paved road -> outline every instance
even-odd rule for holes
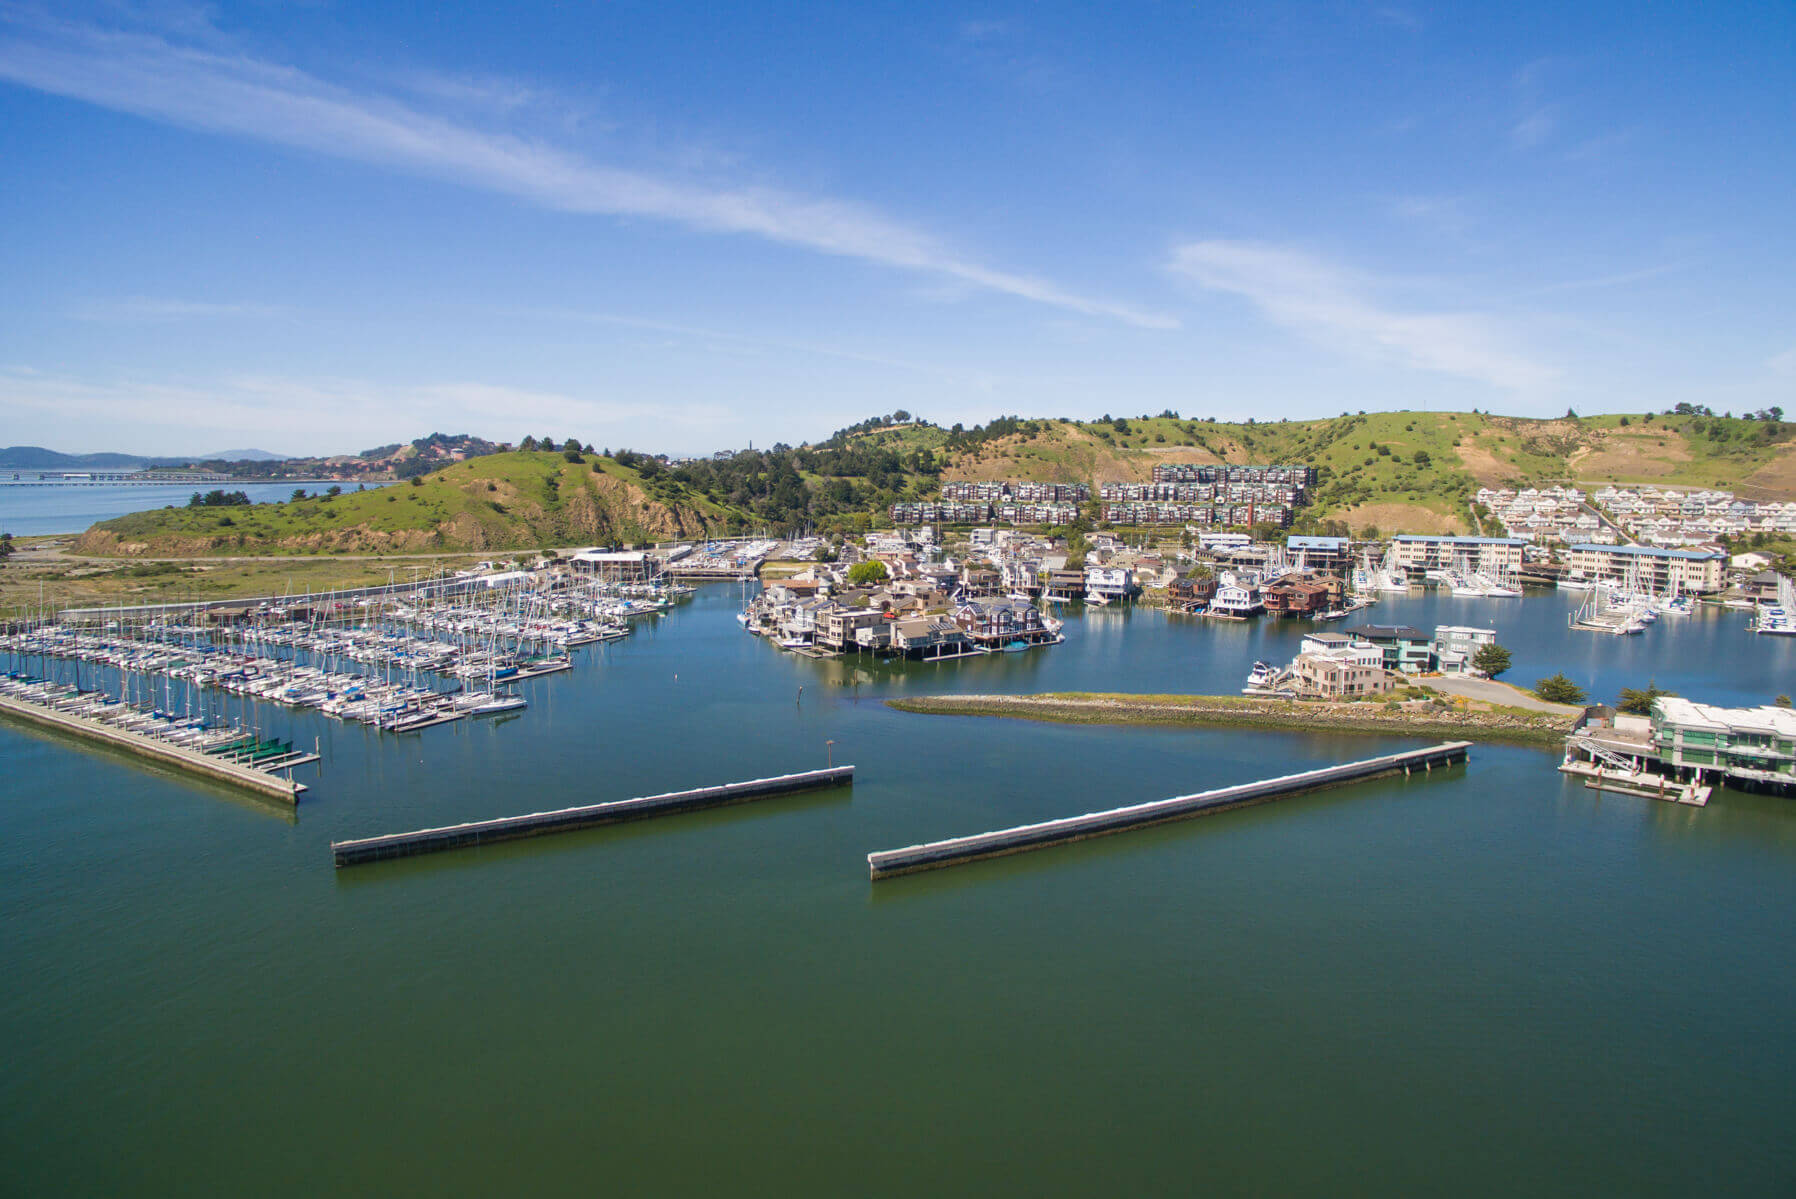
[[[1445,676],[1425,680],[1425,684],[1442,692],[1470,699],[1558,715],[1577,715],[1583,710],[1580,706],[1549,703],[1536,698],[1531,694],[1516,687],[1496,681],[1465,676]]]

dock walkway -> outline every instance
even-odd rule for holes
[[[750,801],[821,788],[852,785],[855,767],[851,765],[639,798],[331,843],[336,867],[525,838]]]
[[[1292,794],[1398,773],[1427,772],[1465,760],[1471,742],[1453,741],[1415,750],[1137,805],[869,854],[869,874],[875,880],[1022,852],[1267,802]]]
[[[297,803],[298,794],[306,790],[304,785],[252,767],[78,715],[61,712],[12,697],[0,696],[0,712],[32,724],[93,741],[107,744],[188,772],[237,785],[288,803]],[[282,760],[282,768],[318,760],[313,754]]]

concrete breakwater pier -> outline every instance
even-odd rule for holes
[[[1017,853],[1263,803],[1297,793],[1399,773],[1425,772],[1465,761],[1471,742],[1454,741],[1414,750],[1137,805],[868,854],[869,874],[875,880]]]
[[[190,773],[237,785],[293,805],[306,787],[289,777],[283,777],[253,765],[107,724],[101,721],[8,696],[0,696],[0,712],[18,720],[91,741],[106,744]],[[317,762],[317,755],[301,753],[284,754],[277,769]]]
[[[645,797],[331,843],[336,867],[526,838],[751,801],[816,789],[853,785],[854,766],[844,766]]]

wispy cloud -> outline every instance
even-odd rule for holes
[[[1430,233],[1455,237],[1463,235],[1472,223],[1467,200],[1463,196],[1445,195],[1403,195],[1388,201],[1389,212],[1399,220]]]
[[[184,300],[175,298],[132,297],[118,300],[96,301],[80,305],[71,313],[76,319],[103,322],[164,322],[219,319],[264,318],[281,315],[285,310],[276,306],[251,303],[226,303]]]
[[[1510,142],[1518,149],[1533,149],[1547,141],[1557,128],[1559,117],[1558,106],[1545,100],[1544,76],[1550,65],[1547,60],[1539,60],[1526,65],[1516,76],[1514,87],[1520,114],[1510,130]]]
[[[914,374],[957,385],[989,391],[997,381],[986,372],[962,373],[923,363],[817,343],[777,338],[611,313],[563,309],[531,309],[505,314],[638,330],[663,334],[691,341],[722,344],[747,349],[814,356]]]
[[[1270,320],[1327,347],[1375,361],[1460,377],[1507,390],[1532,390],[1551,383],[1557,372],[1509,346],[1510,338],[1494,319],[1477,313],[1405,312],[1372,299],[1376,284],[1296,249],[1260,243],[1214,240],[1178,246],[1169,267],[1176,274],[1205,288],[1246,298]]]
[[[0,41],[0,80],[176,125],[247,138],[452,180],[560,211],[658,220],[709,233],[736,234],[952,279],[976,288],[1066,310],[1152,328],[1177,327],[1170,316],[1080,294],[1046,279],[987,266],[926,232],[849,201],[757,186],[709,186],[600,162],[539,140],[481,128],[425,111],[392,96],[352,91],[295,68],[209,45],[177,44],[161,36],[43,20],[28,21],[13,15],[14,34]]]
[[[1520,292],[1513,298],[1529,298],[1544,295],[1587,290],[1596,290],[1642,282],[1689,268],[1693,264],[1689,262],[1675,262],[1656,265],[1629,271],[1547,284]]]
[[[316,446],[322,431],[334,439],[363,438],[367,445],[417,436],[417,429],[455,429],[499,439],[515,439],[528,429],[554,429],[591,439],[603,439],[616,426],[651,427],[700,440],[709,432],[733,427],[740,415],[722,405],[624,401],[466,381],[398,385],[348,378],[303,379],[245,373],[207,380],[88,379],[12,365],[0,370],[0,405],[25,427],[111,429],[117,436],[154,438],[175,453],[184,444],[189,451],[195,428],[217,437],[249,436],[292,446]],[[346,452],[351,446],[335,445],[329,452]]]

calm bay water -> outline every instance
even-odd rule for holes
[[[1073,618],[1061,648],[923,668],[794,659],[739,631],[737,590],[718,586],[622,643],[584,650],[576,672],[528,684],[533,707],[520,718],[383,737],[309,714],[268,713],[263,724],[322,739],[326,764],[297,815],[0,724],[0,953],[10,984],[1,991],[0,1154],[19,1193],[603,1190],[1087,1194],[1169,1193],[1790,1194],[1796,1174],[1787,1128],[1796,1107],[1796,969],[1787,914],[1796,903],[1796,810],[1787,799],[1724,792],[1704,811],[1584,791],[1536,750],[1480,745],[1467,769],[1425,781],[1376,781],[1206,820],[870,886],[866,851],[1196,790],[1411,745],[1406,739],[1071,726],[895,714],[878,701],[901,691],[1237,690],[1254,657],[1288,658],[1302,629],[1294,624],[1211,625],[1144,612]],[[1364,614],[1380,622],[1497,626],[1524,682],[1559,668],[1605,695],[1646,680],[1715,702],[1762,702],[1796,681],[1789,643],[1747,634],[1739,614],[1664,620],[1637,639],[1565,631],[1566,596],[1520,600],[1388,599]],[[817,767],[833,755],[860,768],[855,789],[335,873],[330,840]]]
[[[203,492],[219,487],[229,491],[243,490],[254,503],[286,501],[298,487],[312,494],[324,492],[332,483],[291,480],[275,483],[54,485],[32,486],[0,485],[0,531],[20,536],[73,533],[82,532],[97,521],[169,505],[185,506],[196,489]],[[352,492],[357,484],[337,484]]]

